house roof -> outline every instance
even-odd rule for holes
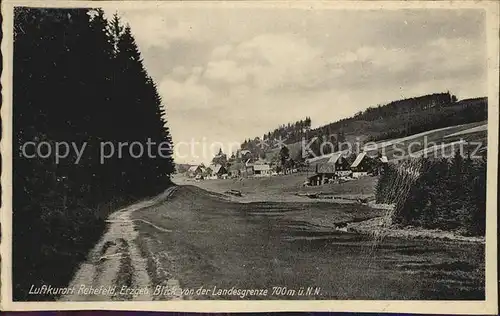
[[[384,163],[388,163],[388,159],[387,156],[381,156],[380,159],[381,162]]]
[[[188,171],[191,172],[195,172],[199,167],[200,166],[197,165],[189,167]]]
[[[328,154],[311,158],[307,159],[306,158],[306,162],[310,163],[314,163],[320,161],[326,160],[331,158],[332,157],[334,153],[329,153],[331,154]]]
[[[210,167],[209,167],[212,171],[212,173],[217,173],[221,170],[222,166],[223,165],[217,164],[215,165],[210,165]]]
[[[349,149],[345,149],[347,150],[344,150],[319,156],[307,159],[306,158],[306,162],[311,163],[321,162],[325,162],[325,160],[329,160],[333,157],[337,155],[341,156],[350,154],[349,153]]]
[[[361,154],[360,152],[351,166],[352,167],[357,167],[365,157],[366,156],[366,152],[362,152]]]
[[[256,164],[252,166],[255,171],[261,171],[270,170],[270,166],[267,164]]]
[[[335,154],[334,152],[330,158],[327,163],[333,164],[337,163],[342,156],[343,152],[335,152]]]

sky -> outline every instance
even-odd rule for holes
[[[485,20],[484,11],[475,9],[342,10],[329,10],[258,8],[234,8],[226,7],[202,8],[184,7],[117,10],[123,21],[129,24],[143,57],[146,69],[156,82],[166,108],[168,125],[177,148],[175,161],[183,163],[209,162],[211,156],[193,152],[191,144],[195,141],[195,151],[214,150],[214,143],[220,142],[225,152],[243,139],[259,137],[282,124],[310,117],[314,128],[349,116],[361,110],[391,101],[430,93],[450,91],[460,99],[487,95],[487,80]]]

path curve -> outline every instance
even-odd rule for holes
[[[73,293],[61,297],[60,301],[98,301],[120,300],[152,301],[152,281],[148,274],[146,258],[142,256],[136,243],[137,232],[134,226],[134,221],[130,215],[135,211],[152,206],[165,200],[176,190],[175,185],[154,198],[133,204],[110,215],[107,221],[109,225],[105,233],[89,254],[86,261],[80,266],[68,287],[74,289]],[[170,280],[169,284],[174,287],[179,285],[176,280]],[[166,231],[160,227],[154,226],[158,229]],[[170,299],[180,299],[178,296]]]

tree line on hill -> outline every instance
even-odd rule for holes
[[[155,84],[144,68],[140,53],[129,26],[124,26],[116,14],[109,22],[101,9],[48,9],[17,7],[14,12],[13,140],[13,300],[47,300],[53,298],[27,294],[31,285],[65,286],[79,264],[104,231],[106,216],[117,207],[143,197],[157,194],[170,185],[170,176],[174,170],[170,147],[163,147],[163,156],[144,154],[123,150],[120,157],[116,154],[101,163],[100,143],[109,142],[113,144],[138,142],[146,146],[146,142],[172,144],[166,122],[164,109]],[[53,158],[25,157],[20,148],[28,142],[46,142],[53,149],[58,142],[74,143],[80,148],[86,143],[85,151],[79,163],[75,164],[76,154],[72,152],[57,164]]]
[[[487,163],[485,155],[477,159],[472,159],[457,152],[452,159],[434,159],[422,158],[417,162],[419,166],[418,170],[419,176],[414,179],[410,179],[409,172],[401,172],[397,165],[389,164],[380,177],[376,189],[376,195],[377,203],[384,203],[395,204],[394,222],[401,225],[455,231],[467,235],[484,236],[486,221],[486,183]],[[402,188],[408,183],[408,191]],[[399,193],[407,191],[403,195]]]
[[[397,117],[391,118],[392,123],[387,124],[387,129],[380,133],[371,136],[365,141],[378,141],[387,139],[398,138],[440,128],[482,121],[487,119],[487,98],[477,98],[479,99],[464,100],[451,104],[445,107],[437,107],[429,108],[423,111],[417,112],[413,112]]]
[[[240,151],[250,151],[254,158],[264,157],[266,152],[281,145],[299,142],[306,136],[311,127],[311,121],[310,117],[306,117],[305,119],[294,122],[281,125],[277,128],[264,134],[262,138],[258,137],[247,139],[244,140],[240,147]],[[239,156],[237,152],[236,156]]]
[[[307,116],[304,120],[300,120],[293,123],[287,123],[285,126],[284,124],[280,126],[276,129],[271,132],[264,134],[263,139],[266,140],[271,141],[279,139],[287,140],[293,142],[300,141],[302,136],[311,129],[311,118]]]
[[[305,119],[309,128],[304,130],[300,128],[290,131],[283,125],[274,131],[265,135],[266,144],[275,144],[271,140],[282,137],[287,145],[299,142],[303,140],[307,143],[315,139],[310,147],[316,157],[321,153],[326,154],[340,149],[338,145],[344,143],[349,136],[366,136],[363,142],[376,141],[407,136],[429,130],[456,125],[487,120],[487,98],[472,99],[457,101],[457,97],[449,92],[444,93],[435,93],[413,98],[409,98],[391,102],[387,104],[369,108],[354,115],[329,124],[312,129],[310,128],[311,122],[310,118]],[[256,156],[264,156],[274,146],[261,147],[261,138],[245,140],[241,146],[241,150],[249,150]],[[334,145],[332,150],[330,146],[324,146],[321,152],[320,147],[326,141]],[[287,125],[293,127],[301,123]]]
[[[393,101],[385,105],[379,105],[375,107],[370,107],[364,111],[360,111],[353,116],[354,119],[368,121],[373,121],[384,118],[425,110],[430,108],[446,106],[452,105],[453,103],[457,102],[457,97],[449,92],[444,93],[437,93],[416,97]]]

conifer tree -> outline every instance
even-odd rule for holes
[[[146,153],[135,160],[126,150],[124,159],[115,156],[100,164],[100,143],[109,141],[116,147],[119,141],[139,141],[143,147],[148,139],[157,143],[171,144],[172,140],[165,119],[166,115],[155,84],[143,67],[138,47],[135,43],[129,27],[123,29],[116,15],[110,25],[101,10],[85,9],[41,9],[20,7],[15,9],[13,119],[14,138],[13,181],[13,241],[15,245],[13,249],[13,279],[15,299],[51,299],[26,294],[31,284],[41,285],[66,286],[76,267],[103,233],[107,213],[101,205],[123,203],[154,194],[166,188],[174,168],[169,146],[165,152],[167,158],[151,157]],[[69,157],[56,164],[53,158],[24,157],[19,149],[29,141],[46,142],[54,148],[55,142],[76,143],[80,148],[83,143],[87,144],[81,160],[75,165],[76,155],[72,150]],[[62,269],[56,262],[65,262],[67,267]],[[151,151],[157,155],[157,147]],[[112,206],[108,211],[116,210]]]

